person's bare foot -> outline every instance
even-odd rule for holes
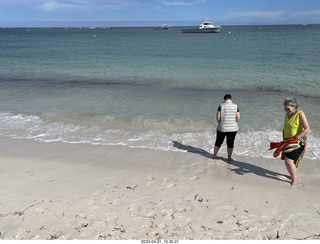
[[[291,186],[293,187],[297,187],[298,185],[298,183],[296,182],[291,182]]]
[[[230,162],[235,160],[232,158],[228,158],[229,163]]]

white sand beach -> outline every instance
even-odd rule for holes
[[[142,149],[134,149],[123,146],[95,146],[83,144],[48,143],[0,137],[0,240],[46,240],[50,239],[69,240],[142,240],[146,239],[195,240],[271,240],[320,239],[320,197],[318,188],[320,181],[319,161],[303,159],[298,169],[299,187],[291,187],[285,165],[279,158],[273,159],[247,157],[234,155],[235,162],[229,163],[224,160],[213,160],[208,152],[175,142],[177,147],[186,151],[178,152]]]

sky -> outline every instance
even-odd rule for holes
[[[0,27],[65,27],[96,26],[100,27],[105,26],[111,27],[122,26],[156,26],[166,24],[173,26],[197,25],[206,20],[210,20],[219,25],[258,25],[281,24],[320,24],[320,0],[0,0]]]

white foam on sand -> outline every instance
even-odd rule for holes
[[[209,153],[213,153],[213,145],[216,137],[215,133],[215,129],[187,132],[172,132],[153,129],[148,129],[138,130],[130,128],[124,129],[107,129],[102,125],[82,125],[69,122],[55,122],[35,116],[21,114],[17,115],[10,113],[0,113],[0,136],[7,136],[12,138],[29,139],[38,140],[44,142],[62,142],[74,144],[86,144],[110,146],[115,145],[124,145],[133,148],[143,148],[172,151],[183,151],[185,147],[192,147],[196,150],[201,150]],[[271,142],[282,141],[282,132],[275,130],[260,128],[262,129],[243,132],[239,131],[235,140],[234,154],[256,157],[272,158],[272,151],[268,151]],[[311,131],[308,135],[308,143],[306,152],[304,158],[320,160],[320,138],[315,137]],[[166,128],[170,125],[171,121],[165,121],[166,126],[158,121],[160,128]],[[175,146],[175,141],[183,145],[179,148]],[[141,125],[148,123],[142,119]],[[196,123],[193,128],[197,128]],[[184,125],[185,121],[183,122],[179,120]],[[224,146],[221,150],[225,150]]]

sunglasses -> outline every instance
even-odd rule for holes
[[[290,112],[292,111],[288,108],[283,109],[288,112]]]

